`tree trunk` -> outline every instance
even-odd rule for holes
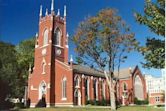
[[[114,90],[113,92],[112,87],[110,87],[110,98],[111,110],[115,111],[116,110],[116,106],[115,95]]]
[[[111,92],[111,96],[112,100],[111,98],[111,104],[112,110],[116,110],[116,104],[115,97],[115,93],[113,92]]]

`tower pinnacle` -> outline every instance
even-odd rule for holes
[[[48,13],[48,9],[47,8],[45,14],[47,17]]]
[[[51,7],[51,12],[55,11],[54,10],[54,0],[52,0]]]
[[[64,7],[64,17],[66,17],[66,4]]]
[[[73,62],[73,58],[71,54],[70,58],[70,62]]]
[[[60,16],[60,9],[58,9],[57,16]]]
[[[42,17],[42,5],[40,5],[40,12],[39,16]]]

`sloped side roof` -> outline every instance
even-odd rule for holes
[[[92,68],[86,66],[78,65],[73,65],[73,69],[75,73],[76,72],[82,74],[88,75],[101,77],[105,77],[104,73],[103,73],[100,71],[98,71]]]
[[[98,71],[92,68],[85,66],[74,64],[73,67],[74,72],[76,72],[82,74],[94,76],[101,77],[105,77],[104,73],[100,71]],[[114,73],[116,78],[123,79],[131,77],[130,76],[133,72],[135,68],[136,67],[131,67],[133,68],[128,68],[120,69],[119,73],[119,77],[118,75],[118,71],[115,71]]]

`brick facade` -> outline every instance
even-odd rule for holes
[[[164,92],[162,93],[150,93],[149,96],[149,104],[152,105],[164,105],[165,99],[164,97],[165,93]]]
[[[82,105],[86,105],[87,101],[94,100],[98,101],[102,101],[103,98],[109,102],[110,97],[109,96],[109,92],[108,85],[104,76],[104,74],[99,74],[92,69],[88,69],[83,66],[78,67],[78,65],[72,64],[72,61],[69,65],[68,60],[68,37],[66,31],[66,9],[64,12],[64,17],[60,17],[60,15],[55,15],[53,10],[50,15],[47,12],[45,17],[41,17],[42,13],[40,11],[39,29],[39,33],[37,36],[35,50],[35,56],[33,72],[29,74],[28,85],[28,98],[30,101],[30,107],[36,107],[44,97],[47,108],[52,105],[53,106],[65,106]],[[119,81],[116,87],[116,91],[117,99],[121,104],[127,105],[133,103],[135,95],[134,87],[135,80],[135,76],[136,78],[137,74],[141,81],[140,81],[143,87],[142,91],[144,100],[146,97],[146,93],[145,82],[143,77],[138,67],[135,67],[131,73],[128,68],[129,76],[122,78],[118,77]],[[124,90],[123,84],[126,83],[126,89]],[[122,74],[123,76],[123,71]]]

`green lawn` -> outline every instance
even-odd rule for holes
[[[55,107],[57,108],[36,108],[22,109],[19,111],[111,111],[110,108],[104,107],[106,108],[102,107],[103,108],[99,107],[98,108],[92,107],[72,107],[74,108],[68,107],[62,107],[64,108],[60,107]],[[164,111],[164,108],[156,108],[148,106],[128,106],[126,107],[121,107],[116,111]]]

